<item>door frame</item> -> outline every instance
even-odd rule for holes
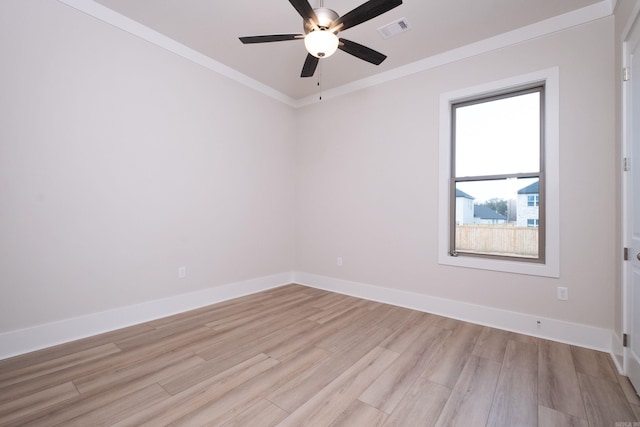
[[[622,161],[630,160],[633,153],[631,147],[631,131],[632,123],[631,86],[623,81],[622,86],[621,134],[622,142]],[[635,40],[637,45],[640,46],[640,2],[638,2],[627,22],[622,35],[622,67],[630,70],[631,62],[631,43]],[[631,278],[629,261],[622,260],[622,273],[622,332],[626,334],[631,332],[632,317]],[[629,246],[628,238],[631,226],[630,211],[631,207],[630,192],[628,180],[633,178],[623,168],[622,175],[622,222],[623,244],[625,248]],[[628,376],[629,370],[630,347],[624,347],[622,353],[623,358],[621,367],[624,374]],[[635,161],[632,167],[640,167],[640,153],[635,153]],[[640,84],[640,70],[635,70],[636,78],[636,84]],[[640,112],[640,106],[636,106],[636,110]],[[630,257],[635,255],[629,253]]]

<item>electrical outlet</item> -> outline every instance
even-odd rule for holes
[[[557,299],[565,301],[568,300],[568,288],[566,287],[557,287]]]
[[[178,278],[182,279],[186,278],[186,267],[184,266],[180,266],[178,270]]]
[[[340,267],[343,265],[343,258],[341,257],[337,257],[336,260],[336,265]]]

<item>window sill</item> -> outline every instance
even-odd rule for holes
[[[440,255],[438,263],[442,265],[495,271],[519,274],[531,275],[548,277],[559,278],[559,266],[557,262],[548,262],[545,264],[529,262],[523,262],[507,260],[498,260],[474,257],[457,256],[455,257],[446,253]]]

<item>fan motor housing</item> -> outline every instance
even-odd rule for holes
[[[318,8],[313,10],[318,18],[318,26],[322,29],[327,29],[332,27],[334,22],[339,18],[338,13],[331,9],[325,8]],[[313,30],[313,25],[309,22],[304,22],[304,31],[306,35]]]

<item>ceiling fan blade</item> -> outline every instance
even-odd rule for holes
[[[296,10],[305,21],[311,21],[314,25],[318,26],[318,19],[313,9],[307,0],[288,0]]]
[[[267,35],[253,36],[239,37],[240,41],[245,44],[261,43],[272,42],[285,41],[290,40],[301,39],[305,38],[303,34],[276,34],[274,35]]]
[[[310,54],[308,54],[305,61],[301,74],[301,77],[312,77],[314,74],[318,64],[319,60],[320,59]]]
[[[380,15],[402,4],[402,0],[370,0],[352,10],[341,17],[335,22],[334,27],[340,27],[339,30],[342,31],[367,21]]]
[[[350,54],[358,58],[371,63],[375,65],[379,65],[388,57],[381,53],[362,45],[352,41],[345,39],[341,38],[339,39],[340,43],[338,48],[345,52]]]

